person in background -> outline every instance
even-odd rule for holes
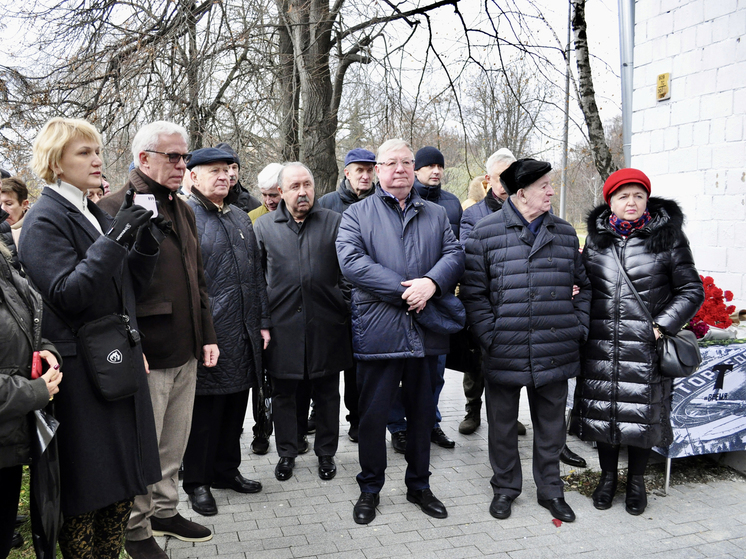
[[[258,245],[248,216],[237,207],[224,203],[229,191],[228,165],[234,161],[232,154],[214,148],[203,148],[194,151],[188,165],[193,182],[189,204],[194,211],[200,239],[202,257],[214,326],[221,352],[219,361],[215,367],[198,366],[195,403],[189,440],[184,458],[183,488],[188,495],[194,511],[207,517],[218,513],[218,509],[210,488],[231,489],[239,493],[256,493],[262,490],[261,483],[243,477],[239,471],[241,460],[240,437],[248,403],[250,387],[256,389],[262,368],[262,351],[269,342],[269,314],[265,282]]]
[[[481,176],[477,176],[470,181],[467,191],[467,198],[462,203],[462,209],[465,210],[483,200],[489,187],[489,183]]]
[[[499,175],[509,196],[501,209],[478,222],[466,239],[466,271],[461,283],[460,295],[467,312],[467,321],[483,350],[482,370],[484,374],[489,427],[488,447],[490,461],[494,474],[491,481],[494,496],[488,512],[494,517],[502,520],[510,516],[512,503],[522,491],[522,477],[517,430],[520,390],[526,386],[534,431],[533,467],[538,503],[549,510],[554,518],[567,522],[575,521],[575,514],[564,498],[564,483],[560,476],[559,457],[565,442],[565,408],[568,390],[567,380],[577,375],[580,368],[580,346],[587,337],[590,305],[590,283],[586,277],[576,233],[571,225],[550,213],[553,191],[549,175],[550,163],[520,158]],[[573,297],[574,286],[580,289]]]
[[[438,356],[448,352],[449,336],[414,323],[416,315],[455,288],[464,268],[464,255],[443,208],[423,200],[414,188],[414,153],[407,142],[395,139],[383,143],[378,150],[376,173],[380,181],[375,193],[348,208],[343,214],[336,245],[338,258],[343,273],[352,286],[352,324],[354,356],[357,360],[360,422],[358,450],[361,472],[356,476],[361,494],[353,509],[353,520],[359,524],[367,524],[374,520],[385,480],[386,460],[386,423],[400,384],[401,398],[408,421],[409,438],[405,452],[407,500],[420,506],[424,514],[441,519],[447,517],[447,508],[431,491],[429,481],[430,448],[435,414],[435,388],[439,381]]]
[[[105,194],[103,186],[96,187],[87,189],[86,197],[94,203],[98,203],[98,202]]]
[[[276,480],[285,481],[292,477],[296,458],[300,452],[308,416],[309,391],[299,394],[299,387],[306,383],[315,396],[317,412],[317,427],[314,448],[318,461],[318,476],[325,481],[335,477],[337,470],[334,460],[339,440],[339,372],[351,366],[349,309],[341,288],[345,287],[334,247],[341,215],[315,205],[313,176],[308,168],[298,161],[284,165],[277,178],[282,200],[276,211],[256,219],[255,229],[266,277],[272,327],[271,340],[266,351],[267,369],[272,379],[272,405],[276,444],[279,458],[275,471]],[[302,398],[303,406],[298,406],[297,401]]]
[[[683,227],[684,215],[676,201],[651,196],[651,181],[641,170],[629,168],[612,173],[604,184],[603,194],[605,202],[592,210],[587,219],[588,234],[582,256],[592,288],[589,337],[583,349],[583,366],[577,382],[570,431],[586,441],[596,441],[602,475],[592,497],[594,507],[601,510],[610,508],[616,492],[620,445],[627,445],[628,465],[625,504],[626,511],[633,515],[642,514],[648,504],[643,475],[653,446],[670,446],[673,436],[670,425],[670,415],[673,379],[661,376],[655,345],[662,333],[673,336],[694,316],[704,300],[704,292]],[[613,252],[617,253],[621,265],[656,322],[652,325],[625,280]]]
[[[341,214],[351,205],[367,197],[374,192],[375,166],[376,161],[374,152],[361,148],[356,148],[349,151],[345,157],[344,177],[335,191],[322,196],[318,203],[322,207],[335,211]],[[353,366],[344,371],[344,402],[349,414],[345,417],[350,424],[348,438],[353,442],[358,442],[359,420],[359,393],[357,389],[357,364],[353,359]]]
[[[25,215],[29,208],[28,191],[26,183],[19,176],[15,176],[4,179],[0,188],[0,208],[9,214],[7,218],[0,226],[0,231],[6,246],[12,253],[14,262],[17,268],[17,247],[21,232]]]
[[[131,149],[135,165],[124,188],[103,198],[98,205],[112,215],[131,188],[138,194],[149,194],[155,197],[161,214],[173,224],[161,243],[159,256],[150,285],[137,298],[137,316],[143,335],[143,351],[150,365],[148,381],[156,423],[162,479],[148,487],[147,493],[136,498],[127,529],[125,548],[132,559],[165,559],[167,555],[152,536],[172,536],[186,542],[203,542],[212,538],[211,530],[180,515],[177,510],[179,499],[177,474],[188,441],[194,404],[198,359],[205,368],[217,365],[219,354],[203,268],[198,233],[193,210],[177,194],[189,160],[187,132],[183,127],[171,122],[158,121],[143,126],[134,137]]]
[[[262,205],[252,210],[248,214],[253,224],[261,215],[275,211],[279,204],[281,197],[278,188],[277,176],[282,168],[282,164],[278,163],[270,163],[257,175],[257,182],[262,198]]]
[[[230,180],[231,190],[225,202],[235,205],[247,213],[261,206],[261,202],[255,197],[241,184],[240,177],[241,163],[237,153],[228,143],[223,142],[216,145],[216,148],[229,153],[234,157],[234,163],[230,164]]]
[[[103,196],[104,195],[111,193],[110,184],[107,179],[106,175],[102,174],[101,179],[101,188],[103,192]]]
[[[61,504],[64,519],[58,539],[64,558],[119,558],[123,537],[135,496],[145,494],[148,486],[160,479],[156,430],[144,362],[139,344],[135,346],[133,369],[138,389],[133,395],[110,401],[101,396],[77,332],[82,325],[115,313],[129,312],[129,325],[137,331],[139,322],[134,314],[136,296],[148,285],[159,257],[159,242],[163,235],[149,210],[133,204],[133,192],[127,193],[113,219],[86,198],[87,189],[100,186],[102,163],[100,153],[102,142],[99,132],[88,122],[80,119],[53,118],[44,125],[33,143],[31,169],[47,184],[38,200],[27,213],[19,244],[19,257],[27,276],[45,301],[42,334],[56,346],[65,362],[65,388],[55,400],[55,415],[61,424],[57,432],[59,453]]]

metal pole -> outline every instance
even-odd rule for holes
[[[567,44],[565,54],[566,61],[564,123],[563,130],[563,147],[561,177],[560,204],[560,218],[565,220],[566,212],[567,190],[567,178],[568,156],[569,147],[568,143],[569,131],[569,108],[570,86],[570,60],[571,28],[572,2],[568,0]]]
[[[634,43],[635,7],[635,0],[619,0],[619,23],[622,93],[623,144],[624,161],[625,167],[631,167],[631,151],[633,96]]]

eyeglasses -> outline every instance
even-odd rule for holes
[[[391,160],[383,162],[378,162],[377,165],[385,168],[392,169],[396,168],[400,163],[404,168],[414,167],[414,160],[404,159],[406,160]]]
[[[173,164],[177,164],[181,158],[183,159],[185,164],[188,164],[192,156],[191,153],[182,154],[178,153],[166,153],[153,150],[143,150],[147,152],[159,154],[167,156],[169,163]]]

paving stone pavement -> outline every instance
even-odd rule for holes
[[[433,445],[431,453],[431,488],[448,508],[449,518],[440,520],[427,516],[406,500],[404,456],[394,453],[389,444],[387,475],[375,521],[365,527],[354,523],[351,510],[360,493],[354,476],[358,473],[357,446],[347,438],[346,410],[340,410],[340,444],[336,459],[339,472],[333,481],[321,481],[317,474],[317,460],[312,451],[297,458],[294,476],[286,482],[276,481],[273,471],[278,458],[273,440],[268,454],[260,457],[250,452],[252,417],[248,412],[242,441],[243,451],[242,475],[263,482],[263,492],[247,496],[227,490],[213,490],[219,509],[218,516],[203,518],[192,511],[182,490],[179,511],[186,517],[205,524],[215,532],[211,542],[189,544],[172,538],[157,538],[172,559],[215,557],[226,559],[279,559],[312,558],[377,559],[412,556],[417,559],[463,559],[473,557],[532,559],[564,557],[616,559],[636,557],[667,558],[746,558],[746,482],[717,482],[711,484],[672,486],[668,495],[649,495],[649,506],[643,515],[635,517],[624,512],[623,496],[617,496],[611,510],[597,512],[590,499],[575,492],[566,492],[566,500],[576,512],[577,521],[555,526],[548,511],[537,505],[531,470],[532,431],[526,396],[521,403],[521,420],[528,428],[528,435],[519,439],[524,479],[524,492],[514,503],[511,518],[496,521],[487,512],[492,496],[487,448],[487,426],[483,409],[481,428],[469,437],[458,433],[458,425],[465,413],[460,373],[448,370],[440,404],[443,431],[456,441],[456,449],[443,449]],[[590,445],[570,437],[569,446],[587,459],[590,467],[598,470],[597,455]],[[573,469],[561,464],[563,476]]]

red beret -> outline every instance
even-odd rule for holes
[[[607,204],[610,204],[610,199],[613,193],[621,187],[630,184],[638,184],[645,188],[649,196],[651,193],[651,185],[650,180],[642,171],[632,168],[625,168],[612,173],[608,178],[604,184],[603,191],[603,197]]]

